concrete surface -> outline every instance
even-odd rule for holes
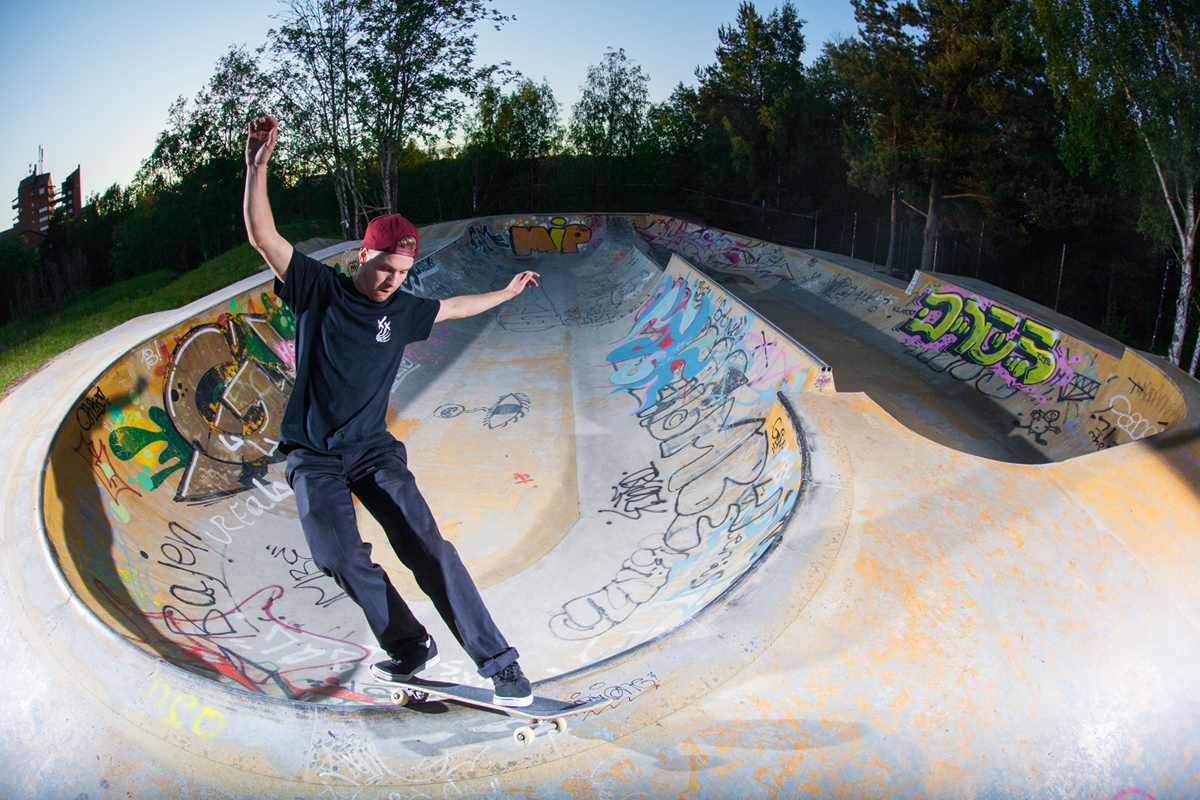
[[[0,591],[0,663],[11,680],[0,737],[3,797],[802,797],[1187,797],[1200,795],[1197,568],[1200,473],[1196,380],[983,285],[919,275],[905,287],[870,270],[662,216],[567,216],[468,220],[426,228],[411,291],[435,297],[492,290],[526,267],[542,273],[542,287],[482,317],[439,324],[428,342],[412,346],[393,386],[389,427],[408,444],[412,466],[447,537],[455,542],[540,693],[564,698],[607,697],[609,705],[522,749],[507,718],[443,703],[396,709],[365,668],[378,654],[357,610],[308,560],[273,435],[291,382],[290,319],[260,275],[186,308],[133,321],[56,359],[0,403],[6,472]],[[480,681],[364,512],[359,527],[444,652],[431,678]],[[344,245],[317,254],[344,269]]]

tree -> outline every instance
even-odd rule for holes
[[[36,248],[19,235],[13,235],[0,240],[0,279],[6,287],[10,287],[7,301],[0,306],[0,324],[17,316],[18,311],[16,300],[12,288],[22,284],[35,270],[38,260],[38,253]]]
[[[867,128],[847,128],[845,149],[851,184],[876,195],[887,194],[890,199],[890,223],[886,267],[891,271],[895,263],[901,185],[915,176],[915,112],[921,100],[921,81],[917,74],[919,61],[915,32],[904,24],[899,14],[889,13],[885,4],[876,0],[855,0],[856,17],[862,26],[859,38],[845,40],[827,48],[833,67],[847,84],[858,102],[867,112]]]
[[[609,48],[600,64],[590,66],[580,100],[573,106],[570,127],[570,137],[573,144],[579,151],[595,157],[606,158],[611,162],[614,157],[627,157],[632,155],[644,133],[646,110],[649,104],[647,85],[650,79],[637,64],[627,57],[623,48],[615,51]]]
[[[345,230],[361,236],[363,220],[374,213],[392,213],[397,209],[400,171],[406,150],[414,139],[429,141],[452,132],[464,109],[463,97],[473,97],[477,86],[499,70],[498,66],[473,67],[476,23],[487,21],[498,27],[508,19],[478,0],[289,0],[279,31],[272,38],[272,50],[278,65],[276,73],[285,103],[287,131],[298,138],[296,149],[299,160],[320,165],[333,174]],[[366,203],[367,173],[373,177],[373,203]]]
[[[770,194],[775,203],[780,205],[785,189],[803,184],[811,150],[807,143],[811,106],[802,58],[805,48],[803,25],[791,0],[787,0],[763,19],[751,1],[740,3],[736,25],[722,25],[718,31],[717,62],[697,71],[699,111],[718,141],[722,141],[734,170],[747,182],[751,195],[757,199]]]
[[[1073,145],[1083,152],[1095,171],[1113,170],[1152,189],[1143,205],[1142,229],[1170,245],[1181,272],[1168,358],[1181,367],[1193,286],[1197,234],[1200,218],[1197,191],[1200,180],[1200,23],[1200,7],[1192,0],[1033,0],[1056,89],[1068,105]],[[1194,374],[1200,357],[1199,337],[1188,368]],[[1141,175],[1132,175],[1121,166],[1130,163],[1145,165]],[[1142,151],[1142,158],[1129,158],[1131,138]]]
[[[234,46],[217,62],[216,69],[207,86],[198,92],[191,104],[181,95],[169,108],[167,129],[160,133],[150,156],[143,162],[135,179],[136,185],[146,185],[159,178],[173,184],[190,172],[215,160],[223,159],[240,161],[247,121],[253,116],[263,113],[268,102],[269,86],[259,69],[258,61],[244,47]]]
[[[536,159],[546,157],[561,145],[563,132],[559,124],[559,105],[548,82],[544,79],[541,85],[524,78],[503,102],[500,124],[504,129],[509,155],[515,159],[529,159],[532,165]]]
[[[669,98],[664,102],[650,105],[647,111],[647,129],[642,144],[642,151],[653,161],[652,174],[662,181],[679,185],[693,183],[696,176],[696,156],[702,147],[704,130],[698,115],[698,96],[696,90],[681,83],[675,87]]]
[[[289,0],[287,10],[280,15],[281,27],[271,33],[270,49],[275,60],[272,79],[279,93],[279,116],[283,120],[284,142],[292,144],[293,158],[304,171],[320,170],[332,175],[344,235],[362,236],[362,216],[365,212],[358,184],[362,127],[356,112],[355,99],[361,90],[361,77],[355,54],[361,21],[357,6],[349,0]]]
[[[932,272],[943,201],[962,197],[993,203],[995,189],[1013,185],[1012,175],[1022,163],[1032,163],[1023,151],[1038,137],[1031,132],[1048,123],[1044,114],[1049,96],[1042,55],[1032,31],[1032,11],[1026,0],[982,0],[969,4],[951,0],[855,0],[856,17],[864,28],[861,43],[844,45],[833,57],[858,90],[871,118],[871,140],[851,144],[852,173],[859,185],[896,186],[906,175],[927,185],[925,210],[904,202],[926,218],[920,269]]]
[[[498,66],[473,67],[476,36],[473,29],[477,22],[488,21],[498,29],[508,18],[478,0],[358,0],[359,34],[356,56],[362,71],[362,90],[356,102],[367,141],[377,160],[379,182],[376,211],[392,214],[397,206],[399,187],[397,180],[401,154],[415,137],[430,143],[440,134],[449,134],[458,123],[465,106],[462,97],[473,97],[477,88],[499,70]]]

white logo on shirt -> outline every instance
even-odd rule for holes
[[[375,338],[377,342],[388,342],[390,339],[390,321],[385,317],[378,319],[378,332]]]

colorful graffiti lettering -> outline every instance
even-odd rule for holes
[[[286,359],[291,351],[283,334],[274,325],[287,318],[277,315],[238,313],[223,323],[202,324],[185,333],[172,353],[164,389],[164,407],[171,424],[192,451],[176,492],[176,501],[208,500],[249,489],[253,478],[262,478],[268,465],[284,459],[278,452],[279,427],[294,376]],[[142,436],[128,431],[121,435],[134,438]]]
[[[1014,388],[1022,389],[1040,384],[1069,385],[1074,375],[1057,343],[1059,332],[997,304],[972,296],[965,296],[954,290],[938,291],[927,289],[918,297],[912,315],[896,328],[911,343],[919,347],[954,353],[970,363],[1000,372]]]
[[[581,224],[568,224],[565,218],[556,218],[551,220],[551,227],[535,226],[511,226],[509,234],[514,254],[518,256],[526,256],[532,253],[548,253],[555,252],[569,254],[577,253],[579,246],[590,241],[592,233],[589,226]]]
[[[661,463],[623,478],[614,488],[614,511],[638,520],[644,512],[672,509],[665,532],[646,538],[606,586],[566,602],[550,622],[551,630],[562,639],[591,639],[613,629],[654,598],[656,607],[673,607],[688,615],[703,607],[748,571],[772,549],[802,489],[807,468],[801,434],[776,397],[790,373],[778,370],[786,346],[764,347],[768,335],[753,326],[749,313],[736,313],[730,298],[715,300],[704,281],[684,278],[666,281],[642,309],[630,334],[609,353],[614,392],[626,392],[640,404],[635,413],[641,427],[657,441]]]
[[[655,217],[647,224],[637,228],[637,233],[648,242],[667,249],[703,269],[715,267],[720,270],[752,273],[759,281],[768,277],[767,285],[773,281],[794,279],[784,248],[769,243],[752,240],[678,219]]]
[[[207,738],[220,737],[225,731],[226,722],[223,713],[206,705],[202,705],[195,695],[179,692],[155,676],[150,686],[138,699],[149,701],[155,706],[166,711],[160,721],[173,728],[183,729],[190,711],[191,724],[187,727],[196,735]]]

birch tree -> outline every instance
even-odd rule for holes
[[[271,50],[276,60],[275,82],[280,94],[279,115],[283,121],[283,134],[293,147],[293,158],[332,175],[344,235],[359,238],[362,234],[363,204],[358,184],[362,131],[355,104],[362,82],[356,53],[362,16],[351,0],[288,0],[287,9],[279,15],[282,26],[271,34]]]
[[[580,100],[572,107],[570,134],[572,142],[579,151],[598,157],[629,156],[633,153],[645,131],[647,109],[649,105],[647,85],[650,79],[637,64],[627,57],[623,48],[614,51],[609,47],[600,65],[590,65]]]
[[[1054,82],[1067,105],[1074,144],[1084,150],[1094,170],[1118,170],[1131,162],[1144,165],[1134,180],[1148,187],[1141,225],[1143,231],[1169,244],[1181,272],[1168,359],[1182,367],[1188,327],[1200,210],[1197,193],[1200,176],[1200,5],[1194,0],[1034,0]],[[1194,375],[1200,355],[1199,338],[1187,367]],[[1131,138],[1137,143],[1143,157],[1117,145]]]
[[[475,24],[486,21],[498,28],[510,18],[476,0],[360,0],[357,4],[361,17],[359,53],[363,90],[357,99],[358,113],[378,167],[377,212],[393,214],[398,204],[400,156],[412,139],[419,138],[430,145],[439,135],[451,133],[463,114],[466,101],[500,69],[495,65],[475,67]]]
[[[359,236],[366,217],[396,211],[400,188],[398,178],[405,151],[416,138],[431,144],[439,135],[449,135],[459,120],[466,101],[499,67],[475,67],[475,25],[487,21],[498,27],[509,19],[477,0],[288,0],[280,29],[273,34],[272,52],[278,57],[281,98],[288,110],[289,134],[298,137],[297,153],[325,165],[333,175],[344,228]]]

